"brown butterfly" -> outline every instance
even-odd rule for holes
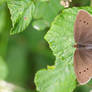
[[[92,77],[92,16],[87,12],[83,10],[81,10],[77,13],[79,14],[77,15],[74,27],[74,38],[76,43],[77,44],[73,46],[77,49],[76,50],[74,56],[74,68],[75,72],[78,82],[82,85],[87,83]]]

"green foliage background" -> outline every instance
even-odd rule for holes
[[[64,0],[0,0],[0,53],[0,84],[2,79],[4,82],[9,83],[14,86],[13,90],[8,92],[91,92],[92,88],[92,81],[91,81],[87,84],[82,86],[77,83],[76,78],[74,71],[73,64],[73,55],[75,50],[72,46],[74,43],[74,39],[73,32],[76,15],[80,9],[83,9],[87,11],[91,14],[92,14],[92,1],[90,0],[72,0],[72,2],[69,2],[70,6],[66,8],[60,3],[60,2]],[[0,92],[5,92],[1,90],[3,89],[7,89],[7,85],[4,85],[4,87],[0,86]],[[63,1],[67,1],[69,0],[65,0]]]

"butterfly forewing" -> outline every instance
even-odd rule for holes
[[[88,44],[92,43],[92,16],[87,12],[83,10],[81,10],[77,13],[79,14],[77,15],[74,27],[74,34],[75,42],[78,43],[84,44]]]

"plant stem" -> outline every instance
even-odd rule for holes
[[[0,30],[1,31],[0,34],[0,56],[1,56],[5,57],[6,53],[7,46],[8,42],[8,38],[10,33],[11,23],[10,18],[10,14],[6,3],[3,3],[0,7],[2,7],[0,10],[1,12],[3,9],[3,16],[5,21],[4,22],[4,27],[3,25],[2,30]],[[5,22],[6,21],[8,22]]]

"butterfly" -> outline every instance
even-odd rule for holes
[[[76,45],[75,43],[74,47],[76,48],[74,55],[74,69],[78,82],[82,85],[88,83],[88,82],[92,77],[92,17],[87,11],[81,10],[80,10],[77,15],[74,26],[74,37]]]

